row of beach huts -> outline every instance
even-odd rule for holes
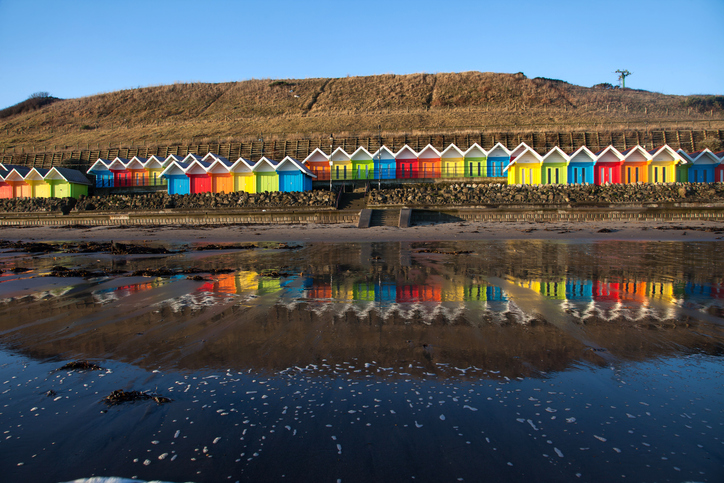
[[[693,153],[673,149],[667,145],[649,151],[637,145],[621,152],[611,145],[595,154],[584,146],[569,154],[555,147],[542,156],[523,142],[511,151],[499,143],[487,152],[476,143],[464,151],[452,144],[441,152],[430,145],[418,152],[406,145],[395,153],[384,145],[372,154],[362,146],[350,154],[340,147],[329,155],[317,148],[302,162],[288,156],[278,162],[264,156],[256,162],[243,158],[232,161],[211,152],[202,157],[192,153],[186,156],[116,158],[112,160],[98,159],[87,172],[96,179],[92,184],[83,173],[66,168],[43,169],[0,165],[0,198],[25,197],[77,197],[88,192],[88,186],[93,185],[97,188],[115,188],[139,186],[165,186],[170,194],[214,193],[243,191],[252,193],[280,191],[284,192],[312,190],[313,181],[330,181],[417,180],[481,178],[507,178],[508,184],[576,184],[700,182],[724,182],[724,151],[715,153],[707,149]]]

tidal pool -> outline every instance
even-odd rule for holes
[[[46,254],[0,252],[0,468],[7,481],[57,482],[99,476],[185,481],[720,481],[724,480],[724,364],[724,267],[720,243],[642,242],[567,243],[538,241],[458,243],[316,243],[289,250],[263,243],[251,250],[188,251],[166,255]],[[162,395],[173,400],[161,405],[149,399],[109,406],[102,400],[116,389]],[[57,265],[75,269],[127,271],[89,279],[49,276]],[[66,362],[88,359],[102,367],[101,371],[60,369]],[[168,269],[173,273],[160,277],[131,276],[135,270]],[[186,275],[189,270],[231,269],[230,273]]]

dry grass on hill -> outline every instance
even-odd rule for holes
[[[126,90],[82,98],[58,101],[34,111],[10,116],[0,120],[0,149],[53,150],[127,144],[166,145],[192,141],[245,141],[262,133],[265,137],[295,138],[321,133],[356,134],[377,133],[378,127],[387,133],[411,133],[483,131],[492,130],[563,130],[666,127],[671,128],[723,128],[724,103],[721,97],[674,96],[642,91],[605,88],[587,88],[549,79],[528,79],[523,74],[465,73],[386,75],[329,79],[261,80],[214,84],[179,84]]]

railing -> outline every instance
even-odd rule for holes
[[[317,176],[316,181],[329,181],[331,176],[332,181],[341,181],[364,180],[368,181],[390,179],[428,179],[451,178],[472,178],[505,177],[502,164],[489,167],[484,163],[473,163],[463,167],[459,165],[449,166],[420,167],[412,168],[402,165],[392,168],[375,168],[371,170],[354,170],[343,166],[328,168],[309,168]]]
[[[147,186],[167,186],[167,180],[155,174],[151,176],[139,173],[118,173],[113,176],[96,176],[96,182],[95,186],[98,188],[115,188],[124,187]]]

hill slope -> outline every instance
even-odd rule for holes
[[[529,79],[522,74],[462,73],[387,75],[328,79],[260,80],[214,84],[181,84],[125,90],[76,99],[60,100],[30,112],[25,112],[0,119],[0,149],[38,146],[51,150],[122,143],[151,144],[172,144],[195,139],[199,141],[225,141],[247,139],[260,134],[287,138],[315,133],[377,133],[378,125],[386,133],[419,132],[484,131],[488,129],[528,130],[553,129],[573,130],[611,125],[639,128],[680,123],[688,127],[704,121],[712,127],[724,126],[724,102],[722,97],[676,96],[627,89],[587,88],[549,79]]]

